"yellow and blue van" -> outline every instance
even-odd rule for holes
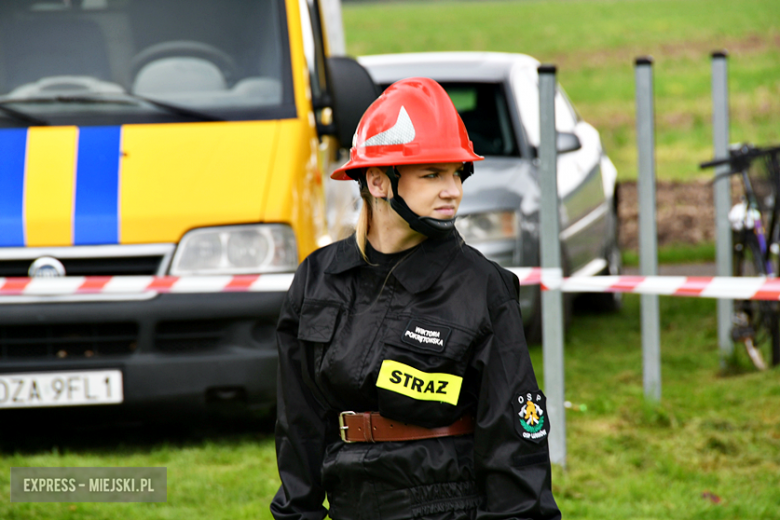
[[[317,0],[5,0],[0,3],[0,276],[5,284],[15,277],[86,276],[198,276],[293,272],[301,259],[330,240],[326,223],[323,183],[339,148],[348,143],[360,114],[377,93],[367,75],[353,60],[329,58]],[[274,329],[283,293],[159,294],[76,294],[54,297],[27,295],[0,296],[0,409],[95,405],[123,411],[202,410],[228,403],[254,408],[271,408],[275,399],[276,354]],[[340,97],[338,83],[349,85]]]

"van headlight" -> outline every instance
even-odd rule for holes
[[[196,229],[185,234],[178,246],[171,265],[170,274],[175,276],[196,275],[251,274],[271,272],[293,272],[298,264],[298,250],[294,232],[290,226],[281,224],[249,225],[217,227]]]
[[[516,239],[518,230],[518,214],[514,211],[500,211],[498,212],[491,212],[470,214],[458,217],[456,221],[456,228],[466,242],[471,244],[490,241]]]

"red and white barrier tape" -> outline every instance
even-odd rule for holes
[[[37,278],[0,278],[0,296],[61,296],[83,294],[96,294],[119,295],[147,293],[205,293],[228,292],[286,292],[294,278],[292,273],[258,275],[165,277],[137,276]]]
[[[654,276],[587,276],[563,278],[559,269],[524,268],[510,268],[520,279],[521,285],[532,285],[541,283],[543,288],[550,289],[558,288],[565,292],[619,292],[645,294],[749,300],[780,300],[780,279],[761,277],[716,277]]]
[[[541,284],[543,289],[553,288],[560,288],[563,278],[561,269],[557,269],[533,267],[534,268],[507,268],[518,277],[520,285],[536,285]]]
[[[118,295],[172,293],[177,294],[194,293],[243,292],[285,292],[294,278],[292,273],[256,275],[165,277],[139,276],[36,278],[0,278],[0,296],[65,296],[87,294]],[[520,268],[510,268],[518,276],[521,285],[532,285],[541,284],[543,289],[559,289],[565,292],[616,292],[713,298],[767,300],[780,300],[780,279],[759,277],[610,276],[587,276],[563,278],[560,269]]]
[[[568,278],[561,288],[567,292],[626,292],[647,294],[749,300],[780,300],[780,280],[775,278],[755,277],[691,277],[669,276],[603,276],[590,279],[580,278]]]

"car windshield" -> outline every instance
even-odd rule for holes
[[[464,123],[477,154],[485,156],[520,156],[517,142],[512,128],[512,124],[506,99],[502,85],[494,83],[470,83],[440,82],[452,100]],[[390,85],[382,85],[386,88]]]
[[[53,124],[116,124],[136,122],[196,120],[201,113],[204,120],[278,118],[295,116],[283,0],[1,0],[0,5],[0,107],[0,126],[15,126],[32,123],[26,116]]]
[[[519,156],[517,144],[513,131],[505,96],[501,85],[490,83],[441,83],[449,95],[464,122],[477,154],[491,156]]]

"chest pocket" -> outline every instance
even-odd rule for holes
[[[302,306],[300,314],[298,334],[298,340],[307,341],[318,343],[328,343],[332,340],[341,308],[340,304],[336,302],[313,300],[305,300]]]
[[[302,341],[311,343],[311,346],[302,350],[301,355],[302,375],[304,382],[323,407],[333,407],[319,385],[319,371],[325,351],[332,340],[336,329],[341,311],[341,305],[337,302],[313,300],[305,300],[300,311],[298,339]]]
[[[469,350],[477,335],[476,331],[467,330],[452,324],[423,317],[421,318],[402,318],[389,322],[384,337],[384,342],[388,353],[420,363],[419,369],[431,369],[447,367],[452,370],[461,371],[468,364]]]
[[[461,398],[464,393],[464,380],[473,350],[472,346],[477,335],[476,331],[471,331],[437,320],[423,318],[403,318],[393,321],[385,331],[383,357],[377,378],[380,413],[389,417],[426,427],[444,426],[459,418],[466,404]]]

